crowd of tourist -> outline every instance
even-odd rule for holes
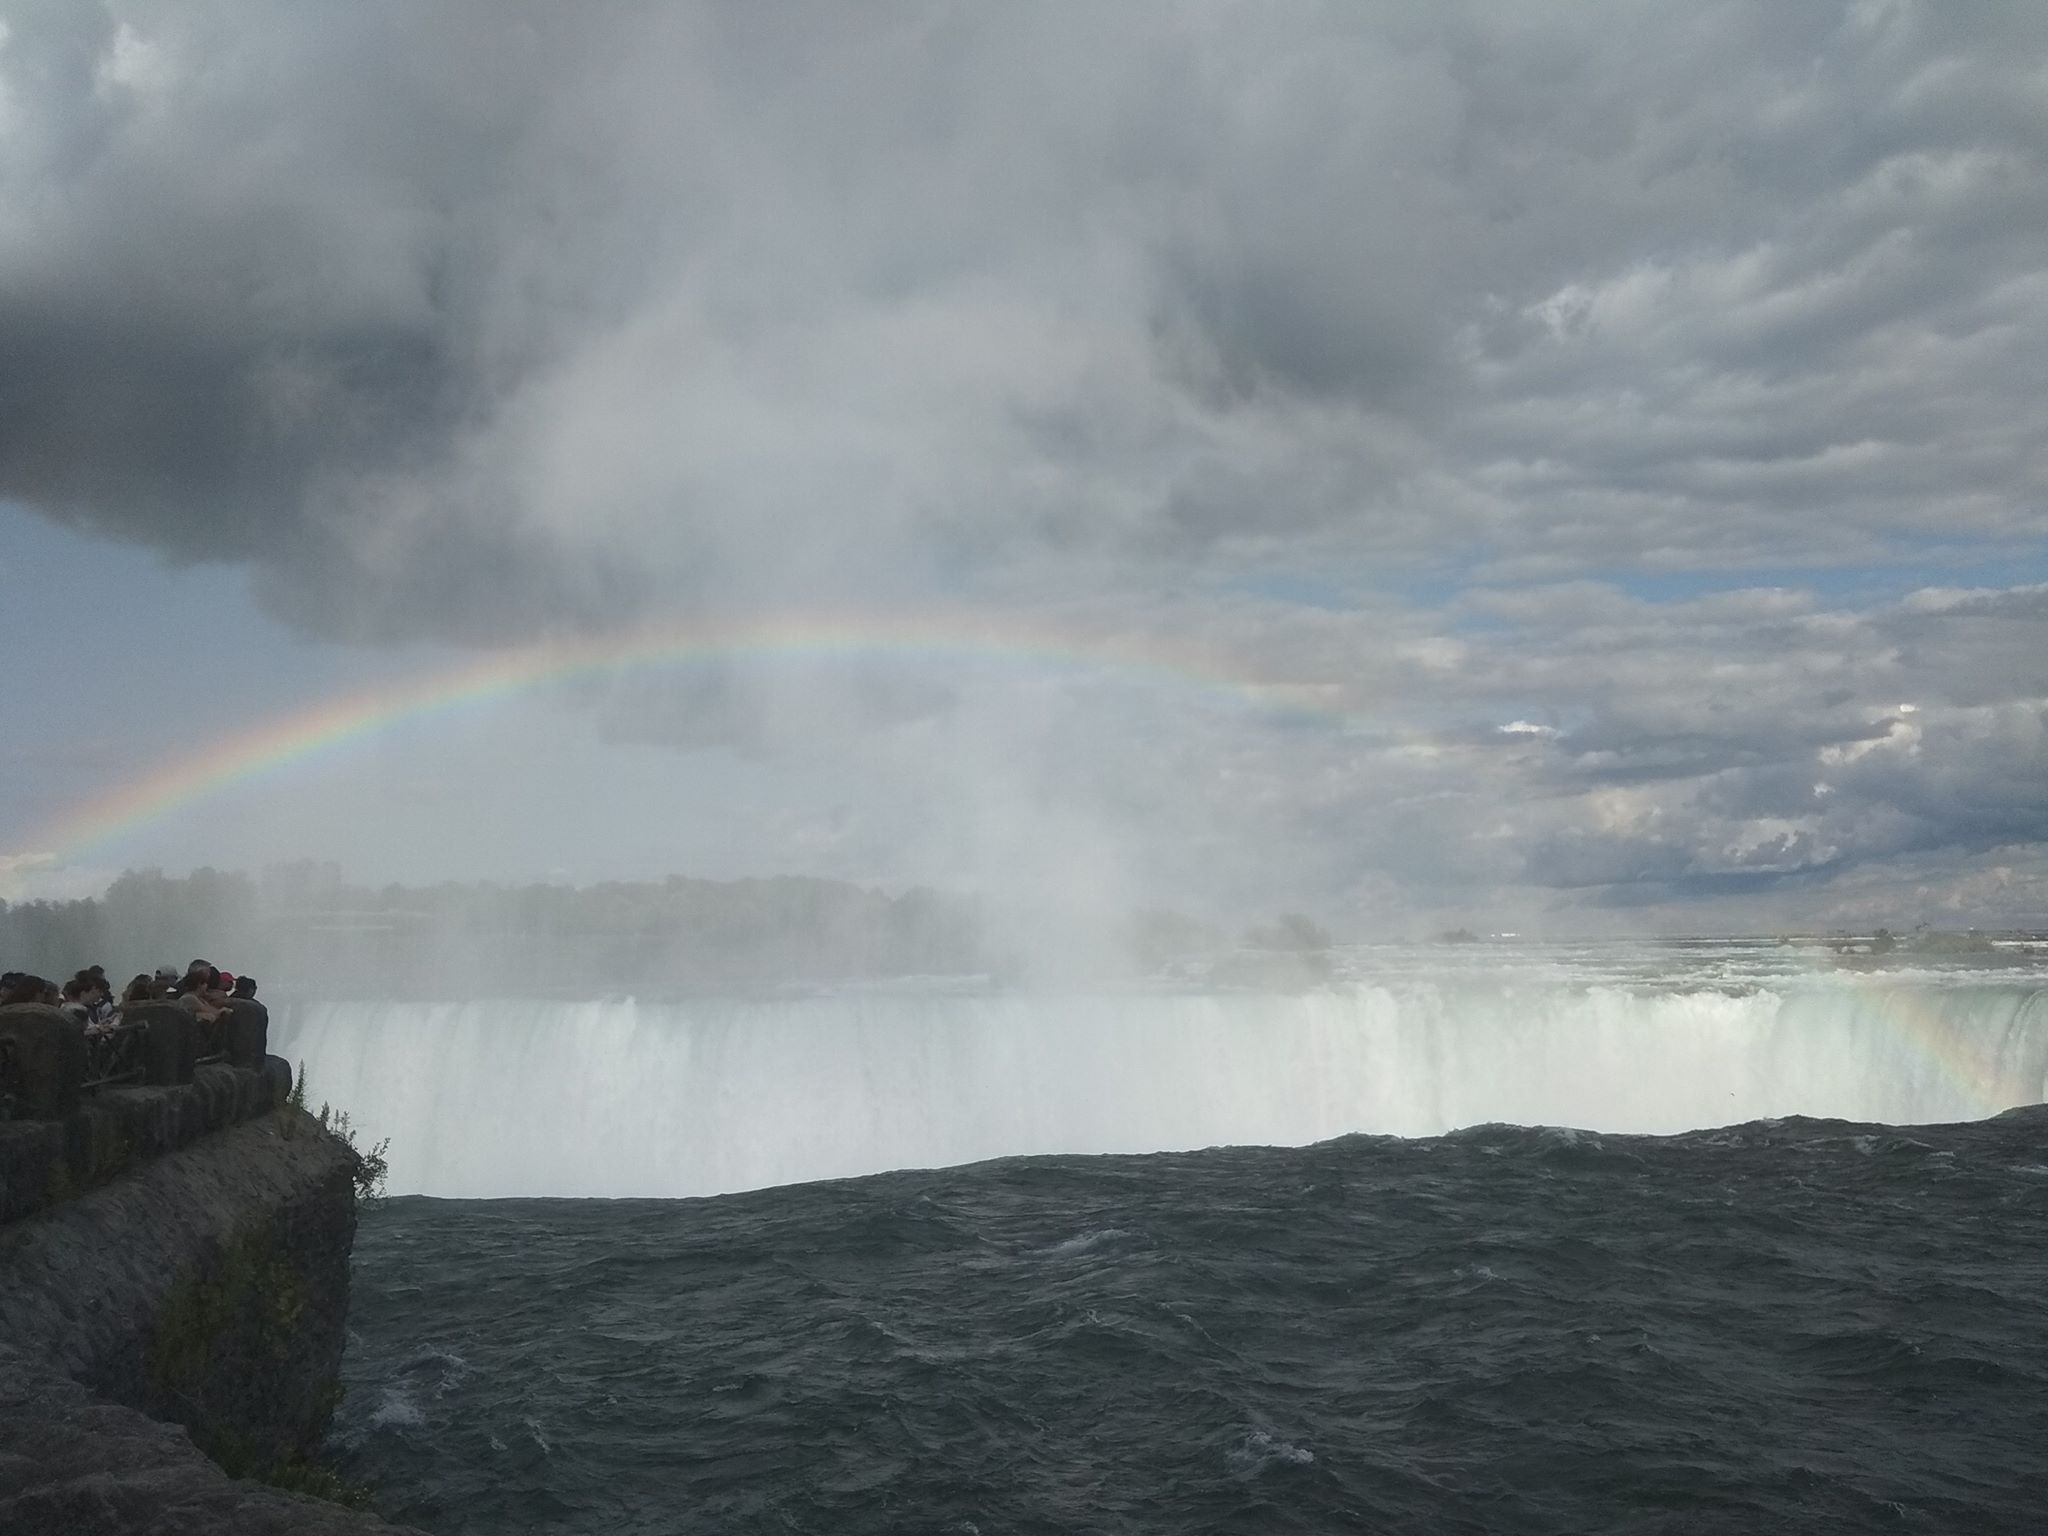
[[[219,1018],[231,999],[254,999],[258,985],[254,977],[225,972],[203,959],[194,959],[183,973],[165,964],[152,973],[138,973],[122,990],[118,1001],[103,966],[92,964],[61,985],[36,975],[15,971],[0,974],[0,1005],[31,1003],[56,1007],[82,1023],[90,1036],[110,1033],[120,1024],[124,1008],[147,1002],[171,1001],[207,1023]]]

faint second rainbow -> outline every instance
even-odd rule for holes
[[[729,616],[668,623],[610,635],[551,641],[465,660],[453,666],[332,696],[221,737],[69,807],[46,825],[30,846],[67,861],[216,792],[409,720],[559,682],[615,671],[745,657],[855,658],[869,656],[1035,665],[1102,673],[1146,684],[1226,694],[1257,706],[1346,721],[1349,717],[1319,701],[1317,692],[1264,681],[1222,654],[1193,645],[1108,633],[1046,619],[954,611]]]
[[[1966,1118],[1985,1118],[2016,1107],[2040,1102],[2048,1084],[2042,1080],[2038,1058],[2011,1046],[2032,1033],[2024,1018],[2037,1009],[2048,1011],[2048,995],[2035,988],[2014,989],[2002,1001],[2015,1009],[2015,1018],[1985,1017],[1984,1006],[1946,978],[1902,982],[1895,976],[1865,974],[1854,976],[1847,984],[1861,995],[1863,1016],[1931,1065],[1962,1101]]]

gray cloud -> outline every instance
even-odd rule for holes
[[[1429,694],[1471,724],[1396,743],[1365,769],[1351,812],[1373,873],[1395,870],[1415,888],[1614,886],[1613,903],[1838,877],[1861,866],[1937,851],[1978,853],[2048,842],[2048,807],[2040,776],[2048,755],[2048,712],[2039,665],[2041,587],[1963,593],[1933,589],[1859,611],[1780,589],[1725,593],[1689,603],[1648,603],[1604,586],[1581,586],[1469,595],[1464,608],[1491,616],[1497,627],[1447,647],[1407,646],[1432,663],[1391,684],[1391,696],[1411,701]],[[1391,844],[1384,804],[1414,790],[1419,764],[1436,813],[1403,807]],[[1461,846],[1481,864],[1444,876],[1446,851]]]
[[[2043,588],[1856,598],[1835,570],[2037,555],[2048,529],[2048,447],[2030,405],[2048,393],[2048,131],[2041,108],[2048,15],[2039,5],[1726,0],[1684,8],[1467,6],[581,7],[466,0],[326,6],[0,4],[0,497],[176,559],[245,563],[268,609],[311,635],[495,644],[677,608],[985,602],[1212,653],[1274,683],[1272,710],[1173,713],[1135,734],[1128,697],[876,672],[810,683],[721,669],[574,696],[605,739],[769,753],[829,739],[854,773],[902,774],[919,751],[977,770],[1019,818],[1065,816],[1151,889],[1322,890],[1370,909],[1606,889],[1610,901],[1712,900],[1948,854],[1982,892],[2034,890],[1975,861],[2041,844]],[[963,798],[952,833],[1020,861],[1018,841]],[[1730,589],[1653,603],[1630,586],[1678,571]],[[836,846],[877,846],[829,817]]]
[[[1315,536],[1347,558],[1493,558],[1509,571],[1878,555],[1911,534],[2014,540],[2041,534],[2042,448],[2009,403],[2045,382],[2037,232],[2048,212],[2036,75],[2046,32],[2037,8],[1719,4],[1662,16],[1593,5],[1537,21],[1482,8],[945,11],[532,6],[128,7],[110,2],[8,9],[5,196],[25,217],[0,252],[0,492],[184,556],[253,560],[289,593],[279,611],[305,626],[424,633],[577,623],[737,581],[766,593],[871,588],[909,564],[930,583],[1001,582],[1019,568],[1113,584]]]

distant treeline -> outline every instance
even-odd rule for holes
[[[682,878],[582,887],[451,882],[423,887],[351,885],[333,865],[302,863],[271,869],[259,877],[204,868],[179,879],[154,870],[123,873],[99,899],[0,903],[0,962],[54,977],[94,962],[121,976],[199,957],[236,972],[257,975],[272,997],[286,989],[361,996],[541,995],[672,988],[685,991],[926,974],[975,974],[999,963],[986,952],[981,906],[974,899],[918,889],[895,895],[845,882],[795,877],[715,881]]]
[[[237,975],[255,975],[270,1001],[295,996],[429,998],[580,996],[738,991],[914,976],[988,976],[1002,982],[1034,974],[1035,942],[990,915],[978,898],[917,887],[897,895],[843,881],[787,876],[720,881],[684,878],[587,886],[475,883],[370,887],[348,883],[332,863],[304,862],[270,868],[258,876],[202,868],[182,878],[151,870],[125,872],[97,899],[0,903],[0,968],[65,978],[88,964],[102,964],[117,984],[137,972],[204,959]],[[1319,957],[1331,937],[1306,916],[1291,913],[1232,938],[1212,924],[1171,911],[1149,909],[1105,926],[1089,959],[1100,974],[1184,974],[1250,956],[1254,981],[1267,973],[1259,956]]]

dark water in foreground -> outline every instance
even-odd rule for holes
[[[1793,1119],[1657,1140],[1492,1127],[1432,1140],[1347,1139],[1304,1149],[1024,1160],[680,1202],[394,1200],[365,1220],[358,1247],[348,1397],[337,1426],[347,1471],[377,1487],[383,1512],[439,1533],[1244,1531],[1583,1532],[1863,1531],[2041,1533],[2048,1522],[2048,1110],[1974,1124],[1901,1129]]]

